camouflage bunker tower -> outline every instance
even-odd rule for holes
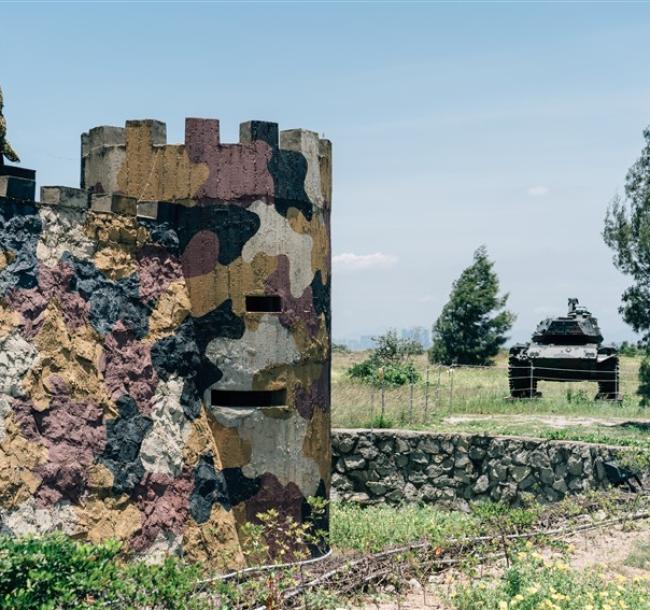
[[[298,129],[278,132],[278,124],[254,121],[242,124],[238,144],[220,144],[218,120],[186,119],[185,144],[167,145],[165,124],[153,120],[128,121],[125,127],[97,127],[82,136],[82,188],[42,187],[40,203],[34,200],[34,172],[4,165],[0,178],[0,517],[2,532],[11,534],[42,533],[57,529],[90,541],[117,538],[136,553],[152,558],[172,552],[213,567],[242,564],[240,526],[271,507],[300,521],[313,519],[308,497],[328,497],[330,476],[330,252],[331,144],[312,132]]]
[[[537,390],[537,381],[557,381],[561,382],[582,381],[593,381],[598,383],[597,400],[619,400],[619,362],[615,347],[602,345],[603,339],[597,320],[587,309],[578,305],[578,299],[572,298],[568,300],[568,313],[566,317],[548,318],[539,323],[530,343],[514,345],[509,352],[509,384],[512,398],[532,398],[542,396]]]

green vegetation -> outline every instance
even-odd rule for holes
[[[624,356],[633,357],[643,355],[644,351],[643,347],[638,344],[631,343],[627,341],[623,341],[618,346],[618,350],[619,354]]]
[[[122,561],[120,543],[110,541],[97,545],[80,543],[62,535],[40,538],[29,537],[18,539],[0,537],[0,607],[15,610],[45,610],[102,607],[112,604],[121,608],[159,607],[174,610],[208,608],[207,604],[188,596],[193,590],[200,573],[199,567],[186,566],[170,557],[160,565],[149,565],[139,561]]]
[[[489,260],[486,249],[483,245],[475,251],[472,265],[466,268],[454,283],[448,302],[444,307],[432,330],[432,346],[429,353],[431,363],[452,364],[489,365],[507,340],[506,334],[511,328],[516,316],[505,308],[508,295],[499,296],[499,279],[493,268],[493,262]]]
[[[201,570],[170,558],[160,565],[151,565],[125,556],[119,544],[111,541],[97,545],[78,543],[60,534],[42,538],[0,539],[0,607],[15,610],[41,610],[109,608],[140,610],[157,607],[162,610],[257,607],[280,608],[282,593],[295,587],[300,568],[286,568],[261,573],[258,578],[201,583]],[[501,551],[503,547],[502,535],[521,533],[564,524],[584,523],[584,513],[617,515],[629,510],[615,494],[593,494],[580,498],[568,499],[551,506],[537,505],[524,509],[488,502],[473,505],[470,513],[440,511],[432,506],[370,507],[338,503],[331,504],[331,543],[336,554],[371,553],[426,540],[433,546],[433,557],[455,548],[450,540],[497,535],[497,539],[474,552],[464,546],[461,583],[476,578],[481,554]],[[612,600],[636,603],[642,584],[629,582],[623,591],[617,585],[599,580],[595,575],[583,576],[573,573],[556,560],[548,561],[525,547],[522,539],[509,542],[509,556],[515,561],[503,577],[486,577],[455,589],[450,601],[457,610],[484,608],[502,610],[504,601],[511,609],[554,608],[540,605],[547,597],[562,610],[587,608],[595,584],[608,592],[608,596],[596,599],[596,604]],[[263,514],[259,524],[247,526],[245,552],[252,563],[306,558],[304,543],[320,541],[308,526],[297,524],[273,511]],[[313,610],[346,606],[338,591],[324,587],[311,590],[300,599],[302,605]],[[625,563],[642,569],[650,561],[650,546],[638,542]],[[414,572],[424,574],[426,555],[416,550],[396,556],[396,561],[406,562]],[[540,535],[535,544],[548,544],[553,548],[564,548]],[[574,593],[573,606],[565,597],[570,587]],[[321,500],[312,504],[315,511],[324,510]],[[638,511],[647,507],[641,500],[633,505]],[[606,605],[593,605],[593,609],[606,610]]]
[[[527,508],[515,508],[496,502],[473,503],[469,514],[457,511],[445,511],[430,505],[407,504],[398,508],[382,505],[363,507],[353,504],[333,502],[331,506],[331,523],[330,540],[333,547],[339,551],[354,550],[368,552],[376,552],[390,546],[405,545],[425,539],[434,545],[444,545],[452,538],[472,537],[498,532],[521,532],[540,520],[541,507],[537,505]],[[572,514],[576,503],[570,499],[558,505],[556,510],[560,513]]]
[[[647,288],[650,281],[650,267],[648,263],[650,256],[650,128],[646,128],[643,133],[645,144],[640,156],[629,170],[625,180],[624,198],[616,196],[609,207],[605,220],[603,235],[605,242],[614,252],[614,265],[623,273],[631,277],[634,284],[624,291],[620,311],[624,319],[635,331],[643,334],[643,342],[647,350],[650,337],[650,293]],[[644,406],[650,405],[650,352],[647,352],[639,371],[640,384],[638,390]]]
[[[640,157],[629,169],[626,178],[623,198],[617,195],[611,203],[606,215],[603,236],[605,243],[614,251],[614,264],[623,273],[631,277],[634,284],[623,293],[621,311],[624,319],[635,331],[643,333],[646,341],[650,338],[650,294],[647,288],[650,281],[650,268],[647,263],[650,256],[650,128],[646,128],[643,133],[645,144]]]
[[[650,610],[650,589],[646,579],[630,579],[621,575],[616,578],[596,570],[578,571],[571,568],[564,558],[545,558],[537,551],[520,552],[514,559],[513,565],[500,577],[489,583],[483,579],[468,585],[459,585],[451,594],[453,606],[456,610],[510,610],[604,610],[625,609]]]
[[[650,569],[650,541],[637,541],[634,545],[631,551],[625,561],[625,565],[640,569]]]
[[[639,386],[637,392],[641,397],[641,406],[647,407],[650,403],[650,354],[647,353],[641,362],[639,369]]]
[[[255,601],[256,606],[269,604],[273,607],[282,592],[295,585],[296,569],[276,570],[260,580],[253,579],[242,582],[215,581],[207,586],[198,586],[203,575],[201,565],[186,565],[176,558],[168,557],[160,565],[152,565],[128,556],[119,542],[110,540],[99,544],[80,543],[62,534],[41,537],[10,538],[0,535],[0,608],[15,610],[70,610],[97,608],[118,608],[126,610],[158,609],[163,610],[199,610],[216,608],[227,610]],[[299,523],[273,509],[258,515],[259,524],[247,523],[241,528],[244,537],[243,552],[252,566],[303,560],[310,556],[308,546],[321,546],[325,539],[323,532],[315,530],[311,522]],[[309,498],[312,514],[317,520],[326,509],[326,502],[319,498]],[[316,594],[312,608],[316,610],[328,599],[325,594],[319,602]]]
[[[412,357],[423,353],[422,346],[416,342],[399,338],[395,330],[389,330],[386,334],[375,338],[376,348],[372,350],[366,359],[351,366],[348,372],[350,378],[359,381],[372,384],[376,386],[402,386],[407,384],[416,383],[421,380],[420,374],[412,362]]]
[[[420,374],[421,381],[411,386],[386,386],[383,391],[375,386],[356,382],[347,375],[347,369],[367,358],[368,353],[355,352],[346,354],[335,354],[333,360],[332,410],[334,427],[397,427],[445,432],[461,432],[512,435],[523,435],[648,448],[650,444],[648,428],[643,426],[643,420],[650,417],[646,409],[640,406],[636,392],[641,357],[621,357],[621,382],[622,402],[594,401],[598,386],[586,382],[564,383],[541,382],[538,387],[543,393],[543,398],[532,400],[510,400],[509,395],[505,353],[498,354],[494,367],[446,367],[429,366],[424,356],[413,356],[411,361]]]
[[[477,519],[459,512],[445,512],[430,506],[406,505],[398,509],[387,506],[372,506],[363,508],[353,504],[331,503],[331,523],[330,540],[333,547],[342,550],[351,550],[377,552],[388,546],[411,543],[425,538],[432,541],[440,541],[451,536],[465,535],[470,531],[475,531],[477,527]]]

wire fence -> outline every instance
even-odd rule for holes
[[[510,377],[508,365],[490,366],[431,366],[421,370],[419,381],[401,386],[392,386],[379,380],[374,384],[355,382],[345,375],[334,382],[332,388],[333,424],[343,426],[426,425],[441,417],[459,414],[546,412],[573,414],[629,415],[638,412],[638,368],[629,366],[607,371],[587,371],[581,369],[523,366],[514,368]],[[589,375],[589,381],[571,380],[584,377]]]

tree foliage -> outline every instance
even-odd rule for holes
[[[625,180],[624,197],[616,196],[611,203],[607,211],[603,233],[604,242],[614,251],[614,265],[623,273],[631,277],[633,284],[622,293],[622,305],[618,308],[624,319],[636,332],[642,333],[642,342],[646,350],[646,354],[639,371],[640,384],[637,393],[642,397],[641,404],[646,407],[650,402],[650,354],[648,347],[650,336],[650,127],[644,130],[643,135],[645,143],[639,158],[629,169]]]
[[[509,294],[499,296],[499,279],[493,268],[493,262],[489,260],[486,248],[482,246],[475,251],[472,264],[464,270],[458,279],[454,282],[448,303],[444,307],[432,330],[432,346],[428,353],[431,363],[481,365],[490,364],[508,338],[506,334],[512,326],[516,316],[505,308]]]
[[[605,242],[614,252],[614,264],[623,273],[631,277],[633,284],[625,290],[622,296],[622,304],[619,310],[625,320],[635,331],[643,334],[643,339],[646,344],[650,336],[650,127],[643,131],[645,142],[641,155],[628,171],[625,182],[624,197],[616,196],[609,206],[605,220],[603,235]]]

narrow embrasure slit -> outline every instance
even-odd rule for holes
[[[282,300],[280,296],[276,295],[249,295],[245,297],[246,311],[249,312],[272,313],[277,313],[282,311]]]
[[[263,391],[244,391],[222,390],[211,390],[211,403],[213,406],[234,407],[264,407],[281,406],[286,404],[286,388],[281,390]]]

